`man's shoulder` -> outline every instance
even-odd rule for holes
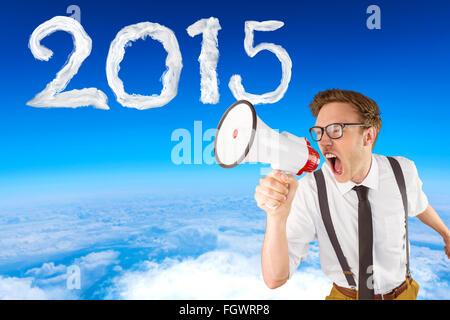
[[[395,158],[393,159],[397,160],[402,168],[402,169],[406,169],[406,170],[415,168],[415,162],[403,156],[387,156],[375,154],[373,154],[374,158],[376,159],[378,163],[382,163],[389,164],[389,162],[388,157]]]

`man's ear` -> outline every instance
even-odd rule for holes
[[[364,146],[373,146],[375,142],[376,136],[376,129],[372,126],[373,127],[369,127],[364,134]]]

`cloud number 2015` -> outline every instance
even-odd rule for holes
[[[172,30],[157,23],[143,22],[127,26],[120,30],[111,44],[107,58],[106,67],[107,82],[116,96],[117,100],[122,106],[142,110],[163,106],[169,103],[177,94],[179,80],[182,68],[182,58],[177,39]],[[64,31],[73,35],[74,49],[67,62],[50,83],[27,104],[34,107],[49,108],[61,107],[66,108],[75,108],[87,106],[92,106],[99,109],[109,110],[107,95],[97,88],[86,88],[79,90],[64,91],[70,81],[77,73],[84,60],[90,55],[92,47],[92,41],[80,23],[74,18],[63,16],[57,16],[38,26],[33,32],[29,40],[29,48],[36,59],[47,61],[52,57],[53,52],[41,44],[41,40],[56,31]],[[166,69],[162,77],[163,87],[159,95],[148,96],[135,94],[129,94],[125,92],[123,83],[119,77],[120,64],[124,57],[127,43],[148,37],[161,43],[167,53],[167,57],[165,61]],[[283,97],[288,87],[291,77],[292,62],[284,47],[270,43],[264,43],[254,46],[254,31],[273,31],[282,27],[284,23],[280,21],[269,20],[260,22],[256,21],[245,21],[245,31],[244,48],[249,57],[253,57],[261,51],[267,50],[275,54],[281,63],[282,71],[282,78],[280,84],[274,91],[258,95],[246,92],[242,84],[242,76],[233,74],[229,82],[229,87],[233,95],[237,100],[244,99],[249,100],[254,104],[264,104],[277,102]],[[219,102],[219,95],[216,69],[219,57],[218,42],[218,31],[222,29],[217,18],[212,17],[208,19],[201,19],[187,28],[187,32],[191,38],[201,34],[203,38],[199,59],[201,79],[201,96],[200,100],[204,103],[215,104]]]

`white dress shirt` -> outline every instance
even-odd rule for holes
[[[404,217],[405,213],[401,196],[392,168],[386,156],[374,155],[368,175],[361,184],[369,188],[368,198],[371,206],[373,226],[373,277],[375,294],[385,294],[401,284],[405,280],[406,270],[405,229]],[[320,254],[320,261],[323,272],[337,285],[348,288],[350,287],[344,275],[323,223],[319,206],[316,182],[313,174],[309,173],[300,179],[298,187],[286,225],[290,265],[290,278],[294,273],[299,265],[307,256],[309,243],[318,238]],[[326,162],[322,167],[327,188],[328,201],[331,217],[340,246],[353,274],[356,283],[358,283],[358,270],[359,266],[358,247],[358,200],[356,192],[351,189],[356,185],[351,181],[344,183],[338,183]],[[405,178],[408,202],[408,215],[412,217],[425,211],[428,205],[428,200],[422,189],[422,183],[418,175],[414,162],[402,157],[395,157],[399,162]]]

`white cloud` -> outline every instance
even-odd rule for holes
[[[147,261],[138,266],[138,270],[131,270],[125,271],[113,280],[114,284],[107,295],[106,299],[241,299],[324,299],[331,289],[332,282],[322,273],[318,259],[318,249],[316,244],[311,244],[308,263],[303,263],[293,277],[283,286],[274,290],[268,289],[263,282],[260,266],[260,254],[255,252],[248,256],[237,251],[219,250],[210,251],[196,258],[176,259],[167,258],[162,262]],[[420,284],[419,299],[448,299],[450,290],[448,278],[449,263],[442,250],[435,250],[425,247],[412,246],[411,261],[411,267],[414,279]]]
[[[58,273],[66,272],[67,267],[64,265],[60,265],[54,266],[56,265],[52,262],[48,263],[44,263],[41,268],[34,268],[29,270],[24,274],[29,275],[31,275],[37,277],[47,277],[55,274]]]
[[[0,277],[0,299],[17,299],[21,300],[32,299],[44,300],[51,299],[78,299],[83,291],[77,290],[70,290],[67,286],[68,272],[68,266],[61,264],[57,265],[53,262],[46,262],[40,267],[29,269],[25,273],[28,277],[18,278],[20,277]],[[73,264],[80,268],[81,284],[82,290],[89,288],[97,281],[107,273],[107,267],[117,263],[118,261],[119,252],[112,250],[105,250],[107,251],[93,252],[79,258],[73,260]]]
[[[245,21],[245,35],[244,44],[245,50],[250,57],[254,57],[259,52],[263,50],[268,50],[275,54],[281,63],[282,71],[282,76],[280,85],[273,91],[259,95],[246,92],[242,84],[242,77],[239,75],[234,75],[230,78],[229,87],[234,97],[238,100],[244,99],[249,101],[254,104],[267,103],[274,103],[280,100],[284,95],[288,87],[291,77],[292,62],[289,55],[285,49],[279,45],[275,45],[271,43],[260,43],[254,47],[254,31],[273,31],[278,29],[284,25],[284,23],[280,21],[270,21],[264,21],[260,22],[256,21]]]
[[[157,23],[143,22],[127,26],[118,32],[115,38],[111,43],[109,52],[107,58],[106,69],[107,79],[109,85],[116,95],[118,102],[127,107],[135,108],[141,110],[151,108],[164,106],[174,98],[177,94],[179,80],[182,67],[182,58],[177,39],[172,30]],[[119,77],[120,64],[124,57],[126,47],[131,45],[133,41],[140,39],[144,39],[148,36],[162,43],[168,55],[165,62],[167,68],[162,76],[163,88],[160,95],[145,96],[137,94],[129,94],[125,92],[124,85],[122,81]]]
[[[0,276],[0,300],[48,300],[63,299],[67,300],[72,299],[77,299],[77,295],[75,292],[67,290],[66,288],[59,285],[47,285],[41,286],[44,284],[37,285],[36,280],[32,277],[19,278],[17,277],[4,277]]]
[[[41,289],[37,287],[32,287],[33,278],[25,278],[7,277],[5,278],[0,276],[0,299],[3,300],[37,300],[48,299],[47,294]]]
[[[449,299],[450,288],[449,283],[449,278],[450,263],[443,250],[435,250],[425,247],[411,246],[411,272],[414,278],[418,283],[420,287],[418,299]]]
[[[98,268],[107,266],[118,262],[117,258],[119,257],[119,252],[112,250],[105,250],[107,251],[96,252],[92,252],[87,255],[75,260],[74,264],[77,265],[85,271],[89,271]]]
[[[79,22],[74,19],[63,16],[57,16],[39,25],[30,36],[29,47],[34,57],[40,60],[47,61],[52,57],[53,52],[41,44],[41,40],[56,31],[65,31],[71,34],[74,42],[74,49],[68,60],[62,69],[57,73],[56,77],[52,82],[48,83],[45,89],[34,97],[27,105],[38,107],[67,107],[74,108],[92,105],[97,108],[101,109],[108,110],[107,97],[103,92],[95,88],[86,88],[79,90],[64,91],[69,82],[78,71],[84,60],[90,55],[92,47],[92,41]]]
[[[144,262],[139,271],[127,271],[114,280],[115,285],[107,298],[136,299],[323,299],[328,294],[332,284],[318,269],[308,268],[298,272],[286,285],[274,290],[268,289],[265,285],[262,278],[259,264],[260,260],[259,254],[248,257],[235,252],[215,250],[204,254],[195,259],[189,258],[182,260],[166,259],[160,264],[150,261]]]
[[[219,102],[219,98],[217,74],[216,70],[219,58],[218,41],[218,32],[221,28],[218,18],[211,17],[208,19],[201,19],[187,28],[187,33],[192,37],[202,34],[202,42],[201,53],[199,57],[201,78],[201,101],[204,103],[208,103],[215,104]]]

